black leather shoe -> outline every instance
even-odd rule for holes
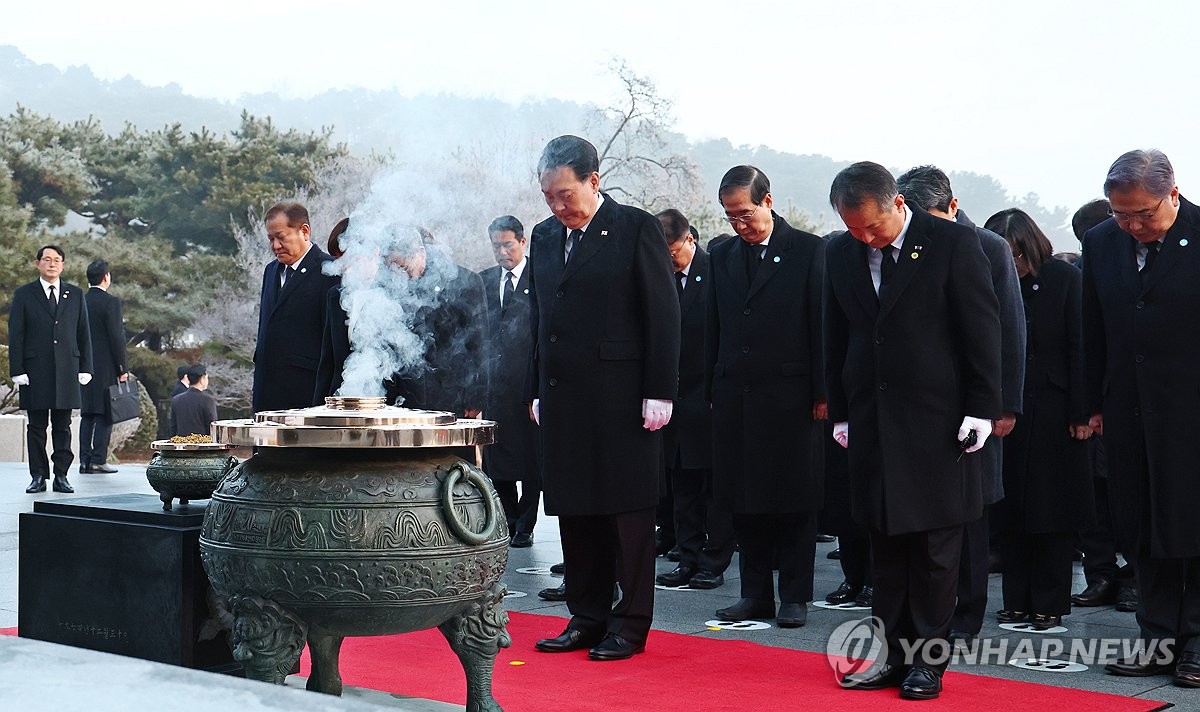
[[[832,560],[841,560],[840,548],[838,548],[833,550],[826,554],[826,558]]]
[[[759,601],[743,598],[733,605],[716,611],[717,618],[723,621],[732,622],[755,619],[770,619],[775,617],[775,607],[773,601]]]
[[[522,532],[518,532],[511,538],[510,546],[514,548],[527,548],[531,547],[533,543],[533,539],[531,534]]]
[[[73,493],[75,491],[68,481],[66,475],[62,476],[55,476],[52,483],[52,489],[54,492],[67,493]]]
[[[545,588],[538,592],[538,597],[544,600],[558,602],[566,600],[566,589],[565,583],[555,587]]]
[[[725,581],[723,574],[701,569],[696,572],[691,578],[688,583],[690,588],[699,589],[714,589],[723,585]]]
[[[860,607],[864,607],[869,608],[873,607],[873,586],[864,586],[862,590],[855,599],[855,604]]]
[[[777,625],[781,628],[798,628],[806,625],[807,615],[807,611],[806,604],[802,603],[781,603],[779,609],[777,616]]]
[[[1106,672],[1113,675],[1125,677],[1146,677],[1171,673],[1174,665],[1154,659],[1141,659],[1136,656],[1104,665]]]
[[[914,666],[903,680],[899,694],[902,699],[921,700],[936,699],[942,690],[941,675],[932,669],[922,666]]]
[[[965,647],[970,648],[976,639],[976,634],[967,633],[962,631],[951,629],[947,637],[948,641],[953,646],[961,642]]]
[[[551,566],[549,571],[553,574],[561,575],[565,573],[565,563],[560,562]]]
[[[841,686],[848,689],[871,691],[900,686],[906,674],[905,668],[885,664],[878,666],[873,666],[864,672],[851,674],[844,676],[841,681]]]
[[[1181,654],[1174,673],[1174,683],[1176,686],[1192,688],[1200,688],[1200,654],[1186,651]]]
[[[1114,609],[1121,612],[1136,612],[1138,607],[1139,599],[1138,589],[1134,586],[1128,585],[1121,587],[1117,597],[1117,602]]]
[[[628,659],[634,655],[644,652],[645,644],[635,644],[618,635],[610,633],[597,645],[589,650],[588,657],[593,660],[602,661],[611,661]]]
[[[108,464],[94,464],[90,466],[90,472],[95,473],[111,474],[118,472],[118,469],[107,465]]]
[[[599,636],[586,634],[580,630],[568,627],[558,637],[538,640],[535,644],[536,649],[543,652],[560,653],[573,651],[591,647],[599,640]]]
[[[1024,622],[1029,616],[1028,612],[1003,609],[996,612],[996,619],[998,623],[1017,623]]]
[[[673,546],[666,552],[665,557],[668,560],[674,562],[680,562],[681,558],[681,551],[678,546]]]
[[[855,586],[850,584],[844,580],[835,591],[825,596],[825,602],[836,605],[847,603],[854,600],[862,590],[863,586]]]
[[[94,472],[92,465],[88,464],[81,463],[79,469],[79,474],[89,474]]]
[[[46,477],[42,476],[33,476],[31,483],[26,489],[26,493],[34,493],[45,492],[47,488],[46,485]]]
[[[837,537],[833,535],[828,534],[818,533],[816,536],[816,541],[819,543],[831,543],[836,541]]]
[[[680,586],[689,583],[695,572],[693,567],[680,564],[673,570],[667,573],[662,574],[655,576],[655,583],[665,586]]]
[[[1061,616],[1037,614],[1031,614],[1030,621],[1031,627],[1036,630],[1042,631],[1050,629],[1061,625]]]
[[[1119,588],[1116,581],[1101,577],[1092,582],[1081,592],[1070,597],[1072,605],[1083,607],[1092,607],[1110,605],[1116,602]]]

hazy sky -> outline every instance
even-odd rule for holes
[[[840,160],[872,160],[902,168],[921,163],[993,174],[1013,193],[1037,192],[1046,203],[1074,207],[1099,194],[1105,171],[1114,158],[1127,149],[1159,147],[1172,158],[1183,192],[1190,196],[1188,176],[1200,175],[1200,94],[1192,88],[1200,61],[1195,34],[1200,5],[1183,2],[1012,0],[1006,2],[852,1],[632,2],[411,2],[212,0],[200,4],[117,0],[106,3],[53,0],[4,7],[0,44],[13,44],[34,61],[63,67],[86,64],[102,79],[130,76],[155,86],[175,82],[188,94],[232,100],[246,92],[276,91],[286,96],[306,96],[335,88],[395,89],[405,94],[445,93],[510,100],[547,97],[604,103],[617,89],[606,66],[620,56],[676,103],[677,129],[694,139],[726,137],[736,144],[765,145],[788,152],[825,154]]]

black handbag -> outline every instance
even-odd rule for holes
[[[137,379],[131,374],[124,383],[119,382],[107,388],[107,392],[110,409],[111,423],[118,423],[133,419],[140,415],[140,397]]]

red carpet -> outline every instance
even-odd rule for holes
[[[870,692],[840,690],[823,655],[732,640],[720,640],[652,631],[647,652],[627,661],[604,663],[588,661],[585,650],[566,654],[544,654],[532,650],[536,639],[559,634],[566,621],[557,617],[509,613],[513,646],[500,652],[494,676],[494,694],[506,712],[684,711],[809,710],[859,712],[865,709],[915,711],[914,703],[899,699],[895,689]],[[342,648],[340,666],[344,684],[464,705],[465,683],[461,667],[438,630],[429,630],[396,636],[346,638]],[[938,700],[921,704],[920,709],[980,712],[1018,712],[1024,710],[1104,710],[1108,712],[1148,712],[1168,706],[1160,702],[952,672],[945,677],[946,689]],[[302,662],[302,675],[309,671],[307,651]],[[1,634],[15,634],[15,629],[0,629]]]

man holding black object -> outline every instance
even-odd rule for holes
[[[835,440],[848,449],[853,517],[867,526],[874,558],[874,614],[882,625],[888,654],[862,673],[848,675],[841,681],[846,688],[867,690],[899,686],[905,699],[933,699],[940,694],[949,645],[946,639],[954,609],[964,524],[982,516],[982,495],[978,459],[970,455],[982,447],[1001,413],[1000,322],[987,261],[972,230],[906,205],[891,174],[879,164],[861,162],[844,169],[832,183],[830,199],[850,233],[831,239],[827,247],[824,310],[826,379]]]
[[[83,386],[80,428],[80,473],[116,473],[117,469],[106,464],[113,424],[108,391],[109,386],[128,380],[125,365],[125,337],[120,300],[107,292],[112,283],[108,262],[98,258],[87,267],[89,289],[85,296],[88,312],[93,355],[94,374],[91,382]]]

